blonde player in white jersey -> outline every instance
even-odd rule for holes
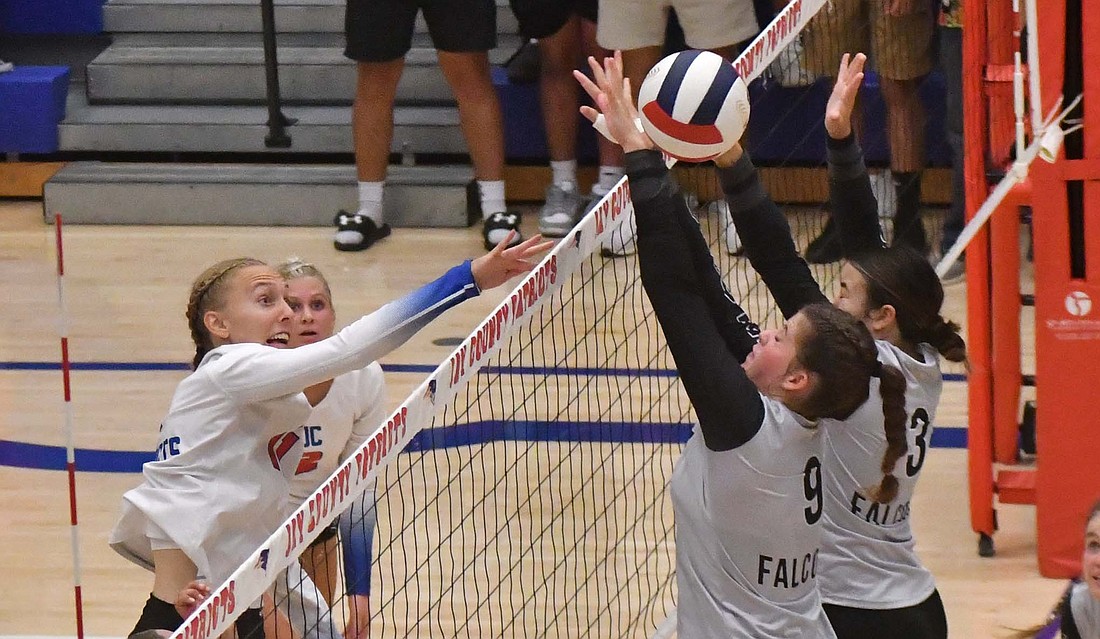
[[[373,362],[366,367],[310,387],[304,391],[314,408],[303,426],[304,444],[302,458],[290,483],[291,505],[302,504],[331,473],[369,437],[388,415],[385,404],[385,384],[381,365]],[[338,565],[335,521],[302,555],[301,564],[310,579],[304,581],[294,569],[276,581],[274,598],[279,610],[286,615],[300,636],[337,636],[329,609],[334,600]],[[374,489],[372,485],[364,491],[359,502],[339,518],[340,542],[344,549],[344,580],[352,615],[344,634],[347,638],[366,637],[369,631],[369,603],[371,548],[375,522]],[[286,301],[294,314],[289,332],[288,346],[293,348],[326,339],[334,333],[336,319],[330,286],[322,273],[314,265],[292,258],[276,267],[287,283]],[[316,598],[318,592],[310,587],[310,582],[317,585],[323,601]]]
[[[157,460],[143,466],[143,483],[124,495],[121,515],[109,541],[119,553],[154,572],[153,590],[133,632],[151,629],[175,630],[183,620],[172,604],[181,590],[198,577],[220,585],[280,524],[289,512],[289,487],[286,475],[296,468],[302,425],[312,409],[303,389],[366,366],[397,346],[446,309],[534,267],[529,258],[550,246],[534,238],[508,250],[504,242],[485,255],[453,268],[441,278],[349,325],[331,338],[295,349],[286,349],[292,314],[284,299],[286,283],[274,269],[260,261],[246,258],[220,262],[206,270],[193,284],[186,314],[196,347],[195,370],[177,388],[162,426]],[[240,636],[264,636],[259,615],[250,613],[237,623]]]
[[[853,136],[850,117],[863,74],[864,55],[843,57],[826,113],[832,213],[839,230],[847,260],[840,273],[840,290],[834,305],[864,322],[875,338],[879,362],[901,372],[902,379],[883,378],[878,384],[899,383],[904,390],[904,404],[884,406],[877,392],[838,427],[826,426],[823,465],[824,499],[824,541],[818,564],[818,581],[825,609],[839,639],[888,636],[900,639],[942,639],[947,636],[946,616],[931,574],[916,556],[909,519],[912,493],[926,458],[943,383],[938,356],[954,361],[965,361],[965,345],[955,324],[945,321],[940,314],[944,296],[941,282],[924,256],[910,248],[885,248],[877,216],[877,207],[860,149]],[[794,247],[785,217],[768,199],[747,154],[716,159],[719,175],[746,253],[787,318],[825,298]],[[875,503],[867,489],[884,473],[890,478],[886,503]]]
[[[600,65],[590,58],[595,84],[580,73],[575,74],[603,113],[611,136],[622,144],[638,230],[638,252],[641,278],[699,422],[676,465],[671,482],[676,534],[677,635],[690,639],[742,637],[765,638],[810,637],[827,639],[835,636],[822,609],[817,586],[823,502],[821,425],[829,418],[844,418],[867,400],[872,375],[898,375],[897,371],[879,363],[872,336],[861,322],[827,303],[807,305],[780,330],[759,331],[723,286],[706,241],[649,137],[635,127],[636,110],[617,54]],[[599,113],[586,107],[581,112],[593,123]],[[902,401],[898,389],[890,402]]]

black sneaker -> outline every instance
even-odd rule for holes
[[[522,238],[520,232],[521,214],[517,212],[498,212],[491,215],[484,220],[482,233],[486,250],[492,250],[506,235],[510,231],[515,231],[516,233],[509,247],[515,246],[522,242]]]
[[[844,257],[842,240],[836,227],[830,219],[820,235],[809,243],[805,251],[804,256],[806,261],[813,264],[824,264],[839,261]]]
[[[376,242],[390,235],[392,230],[388,224],[383,223],[379,226],[369,218],[357,213],[353,214],[340,210],[335,217],[334,221],[336,232],[334,236],[334,247],[341,251],[359,251],[367,249]]]

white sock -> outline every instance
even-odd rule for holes
[[[575,185],[577,181],[576,172],[577,174],[577,161],[573,159],[571,160],[550,161],[550,165],[552,172],[552,178],[553,184],[560,186],[567,182]]]
[[[623,167],[617,166],[601,165],[599,169],[599,177],[597,182],[593,189],[594,193],[605,194],[613,188],[624,175],[624,171]]]
[[[499,213],[506,212],[505,191],[505,184],[503,180],[488,181],[482,180],[477,180],[483,217],[486,219],[495,213]]]
[[[360,181],[358,184],[358,190],[359,206],[358,213],[370,219],[380,226],[383,222],[383,216],[382,203],[384,182],[364,182]]]

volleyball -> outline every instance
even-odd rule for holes
[[[643,128],[658,147],[677,159],[690,162],[706,161],[724,153],[736,144],[747,126],[750,110],[747,85],[730,63],[717,54],[705,51],[687,50],[665,57],[652,68],[642,83],[639,93],[639,114]]]

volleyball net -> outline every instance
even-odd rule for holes
[[[636,257],[602,258],[600,243],[633,223],[629,187],[624,179],[547,256],[331,477],[188,618],[173,638],[204,639],[222,634],[248,605],[261,600],[278,578],[285,586],[274,590],[274,609],[299,608],[299,619],[286,624],[268,605],[270,626],[290,637],[366,636],[365,629],[356,630],[349,611],[355,600],[344,592],[364,590],[338,576],[332,601],[320,601],[311,611],[296,592],[311,587],[302,577],[298,560],[322,531],[341,516],[346,535],[365,530],[363,516],[376,517],[370,585],[370,635],[376,637],[651,637],[668,630],[662,624],[675,608],[673,523],[667,487],[680,448],[689,436],[694,417],[639,279]],[[827,219],[823,116],[830,81],[807,73],[801,47],[804,27],[826,6],[825,0],[796,0],[786,5],[734,64],[749,83],[754,112],[747,137],[766,186],[786,210],[797,243],[805,248]],[[782,320],[769,294],[738,250],[712,169],[706,166],[677,166],[674,173],[694,206],[728,288],[761,326],[778,326]],[[813,267],[827,291],[839,267],[835,262]],[[374,513],[354,507],[377,480]]]

